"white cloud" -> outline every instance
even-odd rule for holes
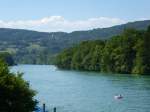
[[[149,18],[139,18],[138,21],[149,20]],[[136,19],[135,21],[137,21]]]
[[[10,21],[6,21],[0,20],[0,27],[5,28],[12,28],[25,29],[41,31],[49,32],[58,31],[64,31],[69,32],[77,30],[86,30],[96,28],[100,28],[109,27],[114,25],[118,25],[121,24],[126,23],[126,21],[118,18],[111,18],[105,17],[91,18],[84,20],[78,20],[74,21],[68,20],[64,18],[61,16],[49,16],[51,17],[47,17],[37,20],[26,20]]]

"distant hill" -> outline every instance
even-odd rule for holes
[[[49,32],[51,33],[45,32],[41,32],[26,30],[18,29],[0,28],[0,51],[7,51],[13,54],[14,55],[14,59],[19,63],[23,63],[44,64],[52,61],[53,56],[61,51],[65,48],[66,48],[70,47],[79,42],[87,40],[108,39],[111,37],[122,33],[124,29],[129,28],[133,28],[141,30],[145,30],[150,24],[150,20],[147,20],[143,21],[139,21],[127,23],[128,24],[119,25],[107,28],[101,28],[85,31],[75,31],[70,33],[62,32]]]

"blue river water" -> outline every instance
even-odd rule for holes
[[[109,74],[90,72],[70,71],[57,69],[54,65],[19,65],[11,67],[12,72],[24,72],[23,78],[28,81],[33,89],[37,91],[37,94],[35,98],[39,100],[40,104],[45,103],[46,105],[46,109],[52,112],[53,107],[57,107],[57,112],[150,112],[150,76],[142,76],[123,74]],[[123,99],[117,100],[113,97],[118,94],[123,94]]]

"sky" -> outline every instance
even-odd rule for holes
[[[95,28],[103,28],[126,23],[131,21],[146,20],[150,19],[150,0],[0,0],[0,27],[3,28],[12,28],[25,29],[41,31],[48,32],[62,31],[69,32],[77,30],[87,30]]]

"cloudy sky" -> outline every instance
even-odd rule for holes
[[[143,20],[150,19],[150,15],[148,14],[150,10],[149,3],[150,5],[150,0],[0,0],[0,27],[3,28],[11,28],[28,29],[33,30],[50,32],[55,31],[64,31],[69,32],[77,30],[86,30],[95,28],[99,28],[110,27],[110,26],[122,24],[130,21]]]

